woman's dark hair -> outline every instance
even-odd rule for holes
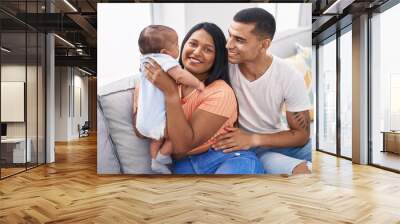
[[[198,24],[191,28],[184,38],[182,42],[181,48],[181,52],[183,52],[183,49],[186,43],[193,33],[197,31],[202,29],[206,31],[212,38],[214,42],[215,48],[215,58],[214,63],[209,72],[204,84],[206,86],[217,80],[224,80],[230,86],[228,63],[228,58],[226,46],[226,39],[221,29],[216,25],[212,23],[204,22]],[[183,68],[184,66],[182,60],[182,53],[179,60],[179,62]]]

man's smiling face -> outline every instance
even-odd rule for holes
[[[247,62],[252,61],[261,53],[265,53],[262,44],[262,38],[258,35],[253,32],[255,25],[254,23],[250,24],[237,22],[234,21],[230,26],[228,31],[229,35],[227,42],[226,47],[228,51],[228,58],[230,63],[235,64]]]

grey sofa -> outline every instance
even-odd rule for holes
[[[136,76],[125,78],[107,85],[99,90],[98,95],[98,105],[97,109],[98,119],[98,143],[97,148],[98,152],[97,167],[98,174],[115,174],[119,173],[126,174],[149,174],[153,173],[150,166],[149,141],[147,140],[138,138],[134,132],[132,122],[132,101],[135,79]]]

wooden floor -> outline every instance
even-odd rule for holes
[[[21,168],[17,167],[19,168],[6,168],[2,167],[1,170],[1,176],[2,178],[5,177],[21,172],[26,170],[26,168],[25,167]]]
[[[2,167],[1,170],[1,178],[5,178],[9,176],[14,175],[21,172],[26,171],[28,169],[32,169],[36,167],[38,165],[35,163],[27,163],[27,167],[25,167],[25,164],[18,164],[18,167]]]
[[[315,153],[313,174],[289,177],[275,176],[230,176],[226,177],[216,176],[165,177],[143,176],[97,176],[96,171],[96,138],[91,137],[67,144],[56,144],[56,163],[39,167],[0,181],[0,223],[173,223],[374,223],[400,223],[400,175],[368,166],[352,165],[350,161],[336,158],[322,153]]]

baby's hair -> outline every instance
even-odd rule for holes
[[[166,48],[167,44],[169,44],[169,41],[172,41],[172,35],[176,34],[176,31],[169,27],[162,25],[149,25],[142,30],[140,34],[138,42],[140,51],[143,54],[156,53],[160,53],[161,50]]]

